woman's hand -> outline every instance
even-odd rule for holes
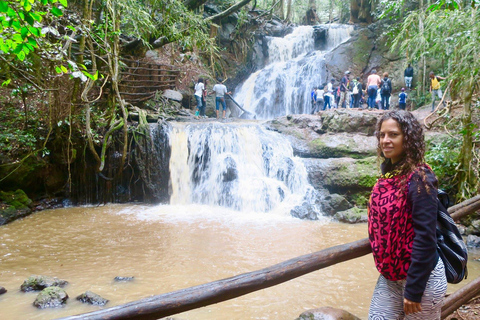
[[[422,312],[421,303],[414,302],[404,298],[404,311],[406,315],[408,315],[413,313]]]

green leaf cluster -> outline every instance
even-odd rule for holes
[[[5,54],[13,54],[18,60],[22,61],[32,52],[38,47],[38,39],[45,36],[44,24],[45,18],[50,16],[59,17],[63,15],[62,8],[67,7],[67,0],[12,0],[10,1],[0,0],[0,50]]]

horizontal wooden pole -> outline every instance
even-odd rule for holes
[[[125,72],[122,71],[121,74],[124,75],[140,76],[144,77],[161,76],[163,75],[159,74],[161,75],[144,74],[137,73]],[[173,73],[175,71],[168,71]],[[176,72],[177,74],[180,72]]]
[[[480,293],[480,277],[479,277],[447,297],[444,301],[444,305],[442,308],[441,318],[444,319],[451,314],[461,306],[469,301]]]
[[[466,200],[460,203],[450,207],[449,210],[457,211],[459,209],[463,207],[468,206],[473,203],[480,201],[480,195],[478,195],[474,197]]]
[[[333,247],[314,253],[301,256],[263,269],[208,283],[160,295],[154,296],[122,305],[85,314],[63,318],[61,320],[92,320],[121,319],[153,320],[238,297],[249,293],[276,285],[317,270],[342,262],[369,254],[371,249],[368,239],[366,238],[354,242]]]
[[[463,217],[475,212],[480,209],[480,196],[477,196],[471,199],[470,199],[448,209],[448,211],[453,219],[456,221],[460,220]]]

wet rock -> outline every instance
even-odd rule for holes
[[[350,313],[344,310],[330,307],[321,307],[323,308],[314,309],[303,312],[296,320],[361,320],[361,319]]]
[[[300,219],[311,220],[318,220],[319,218],[319,211],[316,206],[311,204],[305,203],[304,202],[301,206],[297,206],[292,209],[290,213],[292,216]]]
[[[61,208],[65,206],[71,205],[71,204],[70,202],[69,204],[67,199],[54,198],[45,198],[47,199],[42,199],[33,203],[32,204],[32,209],[34,212],[48,209],[52,209]]]
[[[36,307],[40,309],[61,307],[61,306],[65,305],[69,297],[67,293],[60,287],[53,286],[44,289],[39,293],[33,304]]]
[[[352,224],[359,223],[367,222],[368,220],[368,214],[367,209],[361,209],[357,207],[353,207],[353,208],[343,211],[337,212],[334,216],[334,218],[341,222]]]
[[[465,233],[468,235],[479,235],[480,233],[480,220],[473,220],[467,228],[466,227]]]
[[[7,290],[5,288],[0,286],[0,294],[3,294],[7,292]]]
[[[467,240],[467,247],[474,248],[480,248],[480,237],[473,235],[468,235]]]
[[[31,213],[31,209],[17,209],[14,207],[7,204],[3,203],[0,202],[0,225],[3,225],[23,217],[27,216]]]
[[[82,302],[83,303],[85,303],[93,305],[98,305],[102,306],[109,302],[109,300],[105,299],[99,295],[94,293],[90,291],[86,291],[86,292],[76,297],[76,299]]]
[[[226,165],[226,169],[223,173],[223,182],[229,182],[237,179],[238,177],[238,173],[237,166],[235,161],[232,157],[228,157],[225,159]]]
[[[122,282],[133,281],[134,279],[134,277],[133,276],[129,277],[120,276],[116,276],[114,279],[114,281],[118,282]]]
[[[346,198],[338,194],[329,194],[325,196],[319,202],[320,207],[323,213],[328,216],[333,216],[335,213],[349,209],[351,207],[350,203],[346,200]]]
[[[58,287],[63,287],[69,283],[64,280],[59,279],[55,277],[51,277],[39,275],[33,275],[26,279],[19,289],[24,292],[35,291],[39,291],[49,287],[57,286]]]

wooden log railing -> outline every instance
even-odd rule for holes
[[[350,243],[336,246],[313,253],[304,255],[263,269],[200,285],[146,298],[121,305],[84,314],[62,318],[57,320],[95,320],[118,319],[153,320],[213,304],[231,299],[285,282],[314,271],[328,267],[338,263],[357,258],[372,253],[368,238]],[[468,285],[446,298],[442,313],[443,319],[480,292],[480,277]],[[477,211],[480,207],[480,195],[448,209],[453,219],[457,220],[467,214]]]

